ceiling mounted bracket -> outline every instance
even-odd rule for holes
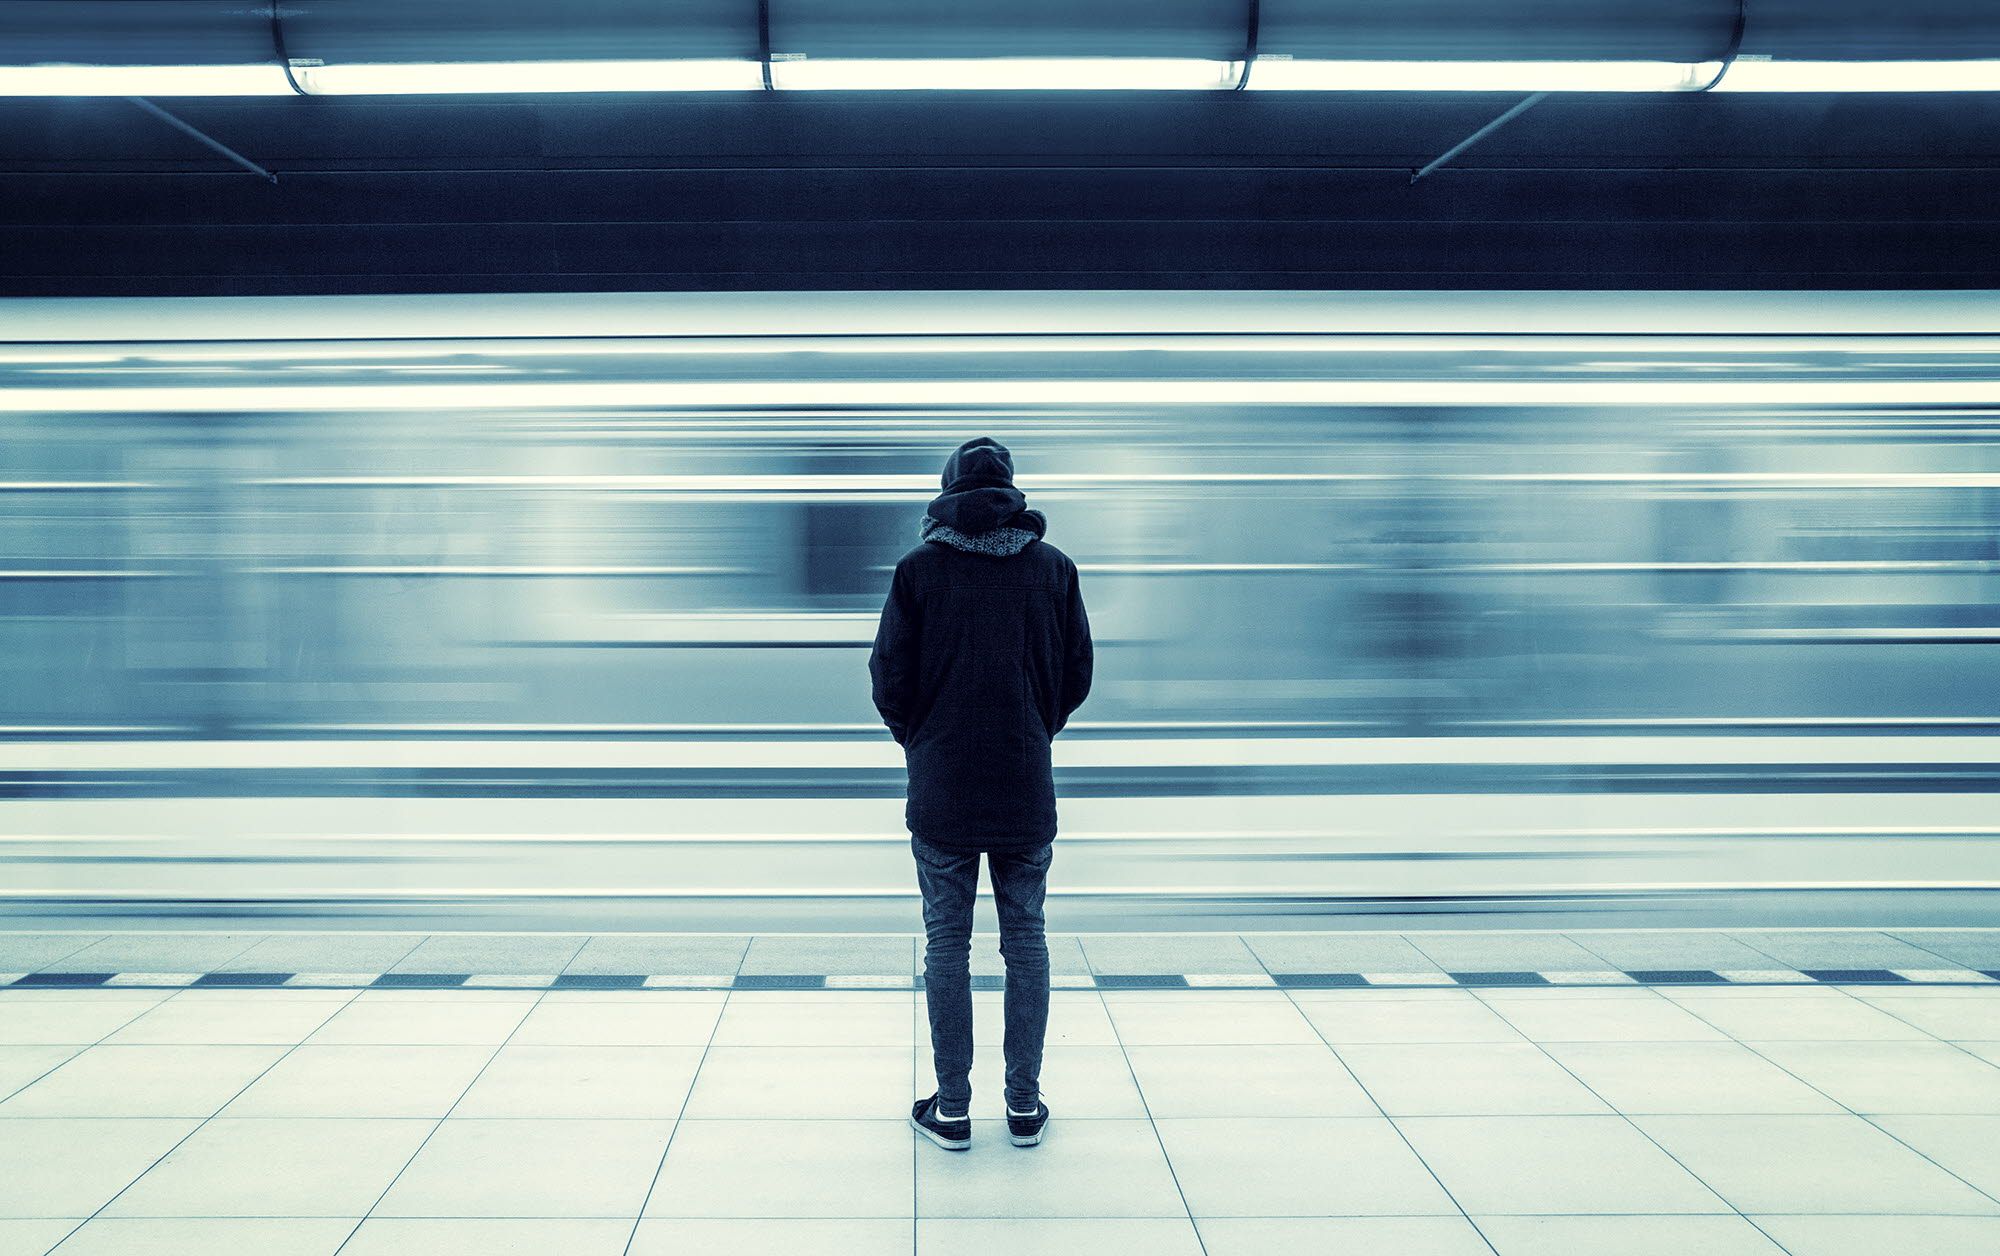
[[[1699,92],[1709,92],[1720,84],[1738,57],[1743,43],[1747,21],[1747,0],[1737,0],[1736,11],[1730,38],[1715,76],[1707,83],[1695,90]]]
[[[277,0],[271,0],[268,7],[273,47],[277,62],[294,94],[300,96],[309,95],[294,75],[292,63],[287,50],[282,23],[282,19]]]
[[[762,87],[766,93],[774,90],[772,63],[772,48],[770,18],[770,0],[758,0],[758,19],[759,53]]]
[[[1253,65],[1258,54],[1261,21],[1260,0],[1248,0],[1246,39],[1241,71],[1232,91],[1243,91],[1248,84]]]

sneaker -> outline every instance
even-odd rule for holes
[[[971,1126],[969,1114],[948,1121],[939,1119],[937,1112],[937,1096],[933,1096],[916,1102],[911,1115],[911,1124],[938,1146],[949,1150],[960,1151],[968,1149],[971,1143]]]
[[[1036,1112],[1024,1115],[1018,1113],[1010,1107],[1006,1110],[1011,1143],[1016,1146],[1037,1146],[1042,1140],[1045,1128],[1051,1114],[1046,1104],[1038,1100]]]

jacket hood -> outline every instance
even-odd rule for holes
[[[1013,466],[1010,451],[990,438],[981,437],[965,442],[947,457],[941,477],[942,493],[930,502],[919,535],[924,540],[937,540],[971,552],[1010,555],[1046,533],[1046,518],[1039,512],[1027,508],[1025,496],[1013,486]]]

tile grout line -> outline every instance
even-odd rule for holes
[[[718,1007],[710,1033],[690,1078],[687,1091],[671,1126],[653,1176],[634,1216],[631,1230],[621,1251],[622,1256],[628,1256],[644,1219],[652,1196],[663,1177],[671,1147],[683,1123],[708,1055],[713,1047],[733,994],[727,991]]]
[[[2000,1205],[2000,1197],[1945,1166],[1923,1151],[1883,1126],[1870,1115],[1855,1110],[1829,1094],[1827,1098],[1884,1135],[1981,1195]],[[1887,1016],[1914,1029],[1931,1041],[1948,1047],[1990,1068],[1997,1066],[1954,1043],[1940,1037],[1924,1027],[1908,1020],[1885,1008],[1879,1008],[1858,997],[1849,989],[1837,987],[1840,993],[1853,1002]],[[1741,1043],[1744,1047],[1786,1072],[1792,1072],[1749,1043]],[[1800,1077],[1801,1084],[1812,1085]]]
[[[1633,1116],[1608,1099],[1551,1053],[1541,1040],[1521,1031],[1519,1026],[1513,1026],[1539,1053],[1567,1075],[1643,1138],[1657,1149],[1704,1189],[1730,1209],[1731,1213],[1763,1234],[1762,1229],[1731,1200],[1656,1139],[1634,1120]],[[1491,1012],[1512,1024],[1501,1010],[1488,1005]],[[1702,1019],[1689,1009],[1681,1008],[1684,1012]],[[1774,1239],[1770,1239],[1774,1244],[1786,1251]],[[1674,1000],[1663,1000],[1678,1007]],[[1721,1033],[1720,1027],[1710,1025]],[[1665,998],[1656,993],[1655,998]]]
[[[34,1045],[77,1046],[77,1050],[27,1082],[0,1095],[0,1103],[10,1100],[30,1087],[39,1083],[97,1046],[106,1045],[108,1039],[141,1018],[171,1000],[175,996],[169,995],[142,1007],[131,1016],[109,1029],[98,1040],[83,1044],[54,1043],[48,1044],[9,1044],[30,1046]]]
[[[1171,1155],[1167,1148],[1132,1062],[1115,1018],[1101,988],[1097,988],[1096,993],[1103,1013],[1113,1032],[1114,1039],[1140,1102],[1149,1128],[1154,1135],[1192,1231],[1196,1239],[1198,1251],[1207,1256],[1206,1240],[1187,1200]],[[1098,973],[1088,948],[1078,944],[1086,966],[1094,980]]]
[[[314,1033],[358,998],[359,990],[344,1000],[339,1001],[332,1011],[281,1053],[265,1068],[261,1070],[227,1099],[149,1164],[48,1250],[51,1254],[68,1242],[86,1226],[97,1219],[119,1198],[137,1184],[215,1119],[232,1103],[260,1081],[294,1052]],[[173,1002],[187,992],[182,990],[157,1003],[143,1015]]]
[[[1393,1117],[1388,1114],[1374,1095],[1355,1073],[1333,1043],[1327,1039],[1317,1023],[1298,1003],[1291,989],[1280,988],[1287,1003],[1312,1031],[1340,1067],[1405,1147],[1424,1169],[1473,1232],[1494,1256],[1499,1256],[1498,1249],[1412,1142]]]
[[[411,1166],[420,1156],[431,1140],[523,1027],[545,1001],[548,991],[543,989],[515,1025],[489,1055],[488,1059],[442,1115],[436,1119],[431,1128],[371,1204],[336,1248],[332,1256],[338,1256],[351,1242]]]
[[[1933,1158],[1882,1127],[1866,1115],[1855,1110],[1847,1104],[1758,1049],[1752,1042],[1742,1040],[1725,1027],[1709,1020],[1693,1009],[1684,1009],[1720,1032],[1732,1042],[1742,1047],[1829,1101],[1846,1113],[1874,1129],[1981,1196],[2000,1204],[2000,1199],[1938,1162]],[[1873,1007],[1853,996],[1848,990],[1835,986],[1837,991],[1851,1001],[1866,1007]],[[1805,1042],[1820,1041],[1836,1042],[1852,1040],[1823,1039],[1819,1040],[1792,1040]],[[1922,1027],[1913,1025],[1919,1032],[1929,1034]]]

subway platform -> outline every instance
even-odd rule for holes
[[[1074,935],[1051,938],[1056,980],[1043,1085],[1055,1118],[1043,1146],[1012,1148],[999,1118],[999,961],[990,935],[975,939],[979,1040],[972,1151],[943,1152],[904,1123],[913,1098],[931,1090],[917,939],[906,935],[0,933],[0,1255],[254,1252],[274,1256],[451,1254],[1062,1253],[1235,1256],[1290,1252],[1530,1256],[1576,1253],[1955,1256],[2000,1252],[2000,931],[1931,929]]]

